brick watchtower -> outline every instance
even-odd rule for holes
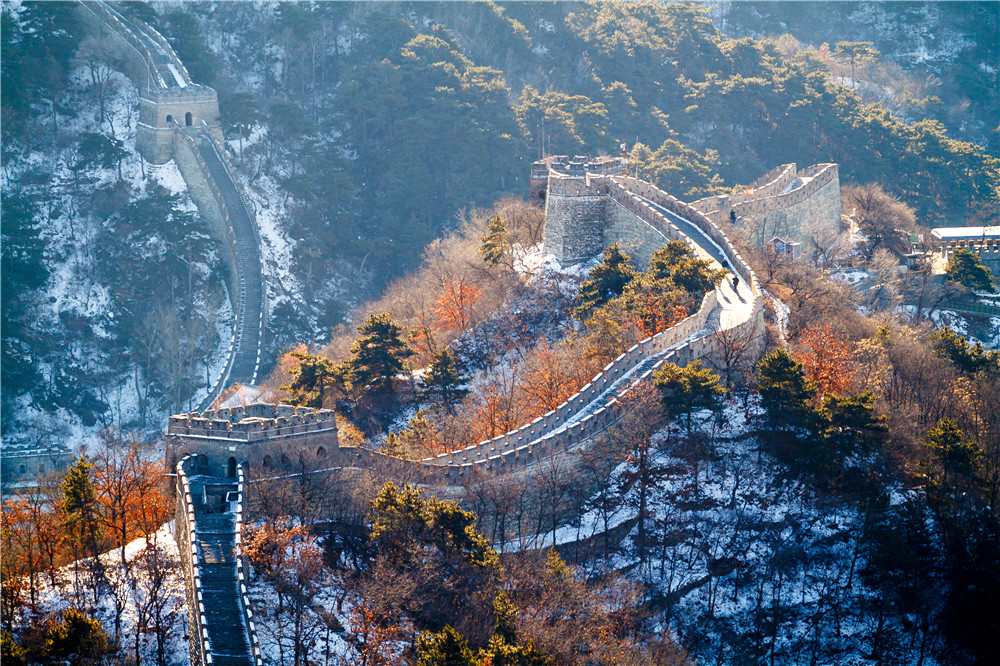
[[[137,125],[136,146],[145,159],[153,164],[164,164],[174,156],[173,143],[175,129],[184,127],[201,128],[207,126],[223,141],[217,93],[213,88],[192,84],[187,86],[145,90],[140,99],[139,120]]]
[[[175,469],[178,460],[190,454],[201,455],[199,467],[206,473],[235,479],[237,462],[243,462],[258,470],[295,471],[305,464],[314,469],[338,449],[336,418],[332,410],[259,403],[247,406],[182,414],[171,416],[168,425],[165,463],[169,470]]]

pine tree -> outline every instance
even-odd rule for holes
[[[45,636],[43,648],[44,655],[53,663],[86,664],[101,664],[107,656],[115,651],[114,646],[99,621],[74,608],[70,608],[63,611],[57,620],[48,626]]]
[[[468,646],[466,639],[449,625],[446,625],[442,631],[438,633],[425,632],[417,638],[417,666],[477,666],[475,657],[472,651]]]
[[[517,645],[506,642],[499,635],[495,635],[490,640],[486,648],[479,651],[476,663],[483,666],[548,666],[553,663],[553,659],[542,652],[530,641],[521,645]]]
[[[78,460],[69,470],[62,484],[63,496],[63,511],[71,540],[80,549],[95,557],[99,554],[97,539],[99,524],[97,497],[90,474],[92,466],[85,458]]]
[[[978,255],[966,249],[957,249],[952,252],[946,273],[948,278],[955,281],[972,290],[981,291],[993,291],[993,277],[990,271],[981,261]]]
[[[353,355],[346,367],[347,377],[355,390],[370,388],[377,393],[392,394],[393,389],[392,379],[403,370],[403,361],[414,353],[400,336],[402,328],[395,323],[388,312],[370,315],[366,322],[357,329],[363,335],[356,340],[351,349]]]
[[[814,385],[806,380],[802,365],[794,360],[787,352],[779,349],[765,357],[759,364],[760,374],[758,381],[758,389],[770,426],[777,428],[788,426],[804,426],[811,425],[813,411],[809,403],[815,390]]]
[[[636,275],[636,271],[629,263],[630,257],[622,251],[616,242],[604,251],[602,262],[590,272],[588,280],[584,281],[579,290],[576,300],[577,305],[573,314],[581,321],[585,320],[596,310],[614,298],[623,294],[627,285],[632,282]]]
[[[827,435],[840,455],[850,455],[857,452],[868,452],[874,449],[884,440],[888,430],[886,423],[887,418],[876,413],[874,406],[875,396],[869,391],[855,396],[841,397],[827,394],[824,399],[824,411],[829,422]]]
[[[299,350],[294,350],[289,354],[300,362],[298,366],[289,369],[294,378],[291,384],[279,387],[292,395],[282,402],[296,405],[310,407],[317,409],[322,408],[329,390],[338,385],[343,383],[344,369],[328,359],[318,355],[309,354]]]
[[[691,433],[693,412],[700,409],[717,409],[722,395],[726,393],[726,389],[720,385],[718,376],[709,369],[703,369],[700,360],[696,360],[683,368],[669,362],[653,374],[655,384],[660,390],[661,402],[669,417],[675,419],[683,415],[687,415],[687,433]]]
[[[703,294],[716,286],[725,274],[725,270],[712,270],[710,261],[697,258],[684,241],[669,241],[652,254],[649,267],[644,278],[648,281],[668,280],[677,288],[692,294]]]
[[[846,57],[850,60],[852,75],[852,84],[855,80],[855,66],[856,62],[862,62],[875,59],[880,53],[873,48],[873,42],[857,42],[841,41],[836,44],[833,55],[836,57]]]
[[[928,336],[935,351],[938,355],[948,359],[961,371],[969,374],[973,374],[981,370],[1000,370],[1000,352],[993,350],[986,350],[980,342],[971,345],[967,339],[946,327]]]
[[[422,384],[426,393],[439,399],[450,413],[454,412],[454,406],[463,399],[468,392],[468,389],[461,387],[466,381],[458,369],[456,355],[444,349],[441,353],[435,355],[429,371]]]
[[[493,606],[495,619],[494,634],[505,642],[511,644],[516,644],[516,620],[518,613],[517,607],[510,601],[505,592],[501,591],[495,598],[493,602]]]
[[[944,470],[946,481],[957,476],[970,476],[981,467],[982,451],[975,442],[966,440],[963,432],[957,425],[948,418],[944,418],[934,427],[929,430],[924,444],[938,457]]]
[[[499,214],[490,219],[486,235],[482,237],[479,252],[485,263],[496,266],[503,262],[510,246],[506,224]]]

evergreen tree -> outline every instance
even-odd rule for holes
[[[966,440],[963,432],[957,425],[948,418],[944,418],[934,427],[929,430],[924,444],[933,452],[940,461],[944,470],[945,480],[959,476],[970,476],[981,467],[982,450],[975,442]]]
[[[255,96],[248,92],[237,92],[222,98],[220,102],[220,114],[223,125],[226,129],[237,132],[239,139],[239,156],[242,163],[243,142],[245,134],[252,128],[260,123],[263,118]]]
[[[482,237],[479,252],[485,263],[495,266],[499,265],[504,259],[506,254],[510,248],[510,244],[508,238],[508,233],[505,222],[500,215],[496,215],[490,221],[488,227],[487,234]]]
[[[838,453],[843,456],[850,455],[856,452],[867,452],[876,448],[885,438],[888,432],[886,417],[877,414],[874,407],[875,396],[869,391],[856,396],[842,397],[827,394],[824,399],[824,411],[829,422],[827,436]]]
[[[495,619],[494,634],[508,644],[516,644],[516,620],[518,613],[517,607],[510,601],[505,592],[501,591],[495,598],[493,602],[493,606]]]
[[[495,570],[499,565],[498,555],[490,546],[489,541],[475,530],[475,514],[462,508],[455,502],[444,501],[434,496],[427,499],[422,498],[419,490],[407,484],[398,489],[392,482],[387,482],[370,504],[373,513],[371,535],[380,548],[397,554],[405,559],[416,557],[425,551],[427,546],[435,546],[442,554],[458,554],[466,562],[481,570]]]
[[[720,385],[718,376],[709,369],[703,369],[700,360],[696,360],[682,368],[673,363],[667,363],[653,374],[655,384],[659,388],[663,407],[670,418],[675,419],[683,415],[687,415],[687,431],[690,436],[692,425],[691,418],[694,411],[701,409],[717,409],[722,395],[726,393],[726,389]]]
[[[447,624],[442,631],[438,633],[425,632],[418,636],[416,649],[418,666],[476,666],[476,659],[465,638]]]
[[[486,648],[479,651],[476,663],[482,666],[548,666],[553,663],[553,659],[537,649],[532,641],[519,645],[507,642],[498,635],[494,635],[490,640]]]
[[[993,277],[990,271],[981,261],[979,255],[965,249],[957,249],[952,252],[946,273],[948,278],[957,282],[972,290],[979,291],[993,291]]]
[[[423,381],[423,387],[426,393],[439,399],[445,406],[449,413],[453,413],[455,404],[461,401],[469,390],[461,386],[465,383],[465,379],[458,370],[455,354],[445,350],[435,355],[429,371]]]
[[[814,414],[809,403],[816,388],[806,380],[802,365],[794,360],[786,351],[779,349],[765,357],[759,364],[760,375],[757,382],[762,404],[766,411],[769,424],[774,428],[790,426],[807,426],[812,425]]]
[[[27,666],[27,650],[16,641],[15,641],[11,632],[5,630],[0,635],[0,660],[6,666]]]
[[[353,355],[346,367],[347,377],[355,390],[370,388],[377,393],[392,394],[393,389],[392,379],[403,370],[403,361],[414,353],[400,336],[402,328],[395,323],[388,312],[370,315],[367,321],[357,329],[362,335],[354,344],[351,349]]]
[[[855,80],[855,67],[856,63],[875,59],[880,53],[873,48],[873,42],[859,42],[841,41],[836,44],[833,55],[836,57],[846,57],[850,60],[852,75],[852,84]]]
[[[318,409],[322,408],[329,390],[343,381],[343,369],[328,359],[321,356],[295,350],[290,355],[300,361],[298,367],[291,370],[295,380],[290,384],[279,388],[291,392],[291,397],[282,401],[286,403]]]
[[[725,270],[712,270],[710,261],[697,258],[684,241],[670,241],[654,252],[650,260],[650,265],[645,277],[649,280],[668,280],[675,286],[693,295],[700,295],[714,288],[721,281],[725,274]]]
[[[404,459],[408,458],[408,448],[402,438],[395,433],[388,433],[380,449],[381,452],[388,456]]]
[[[63,511],[71,540],[80,550],[94,557],[98,556],[98,544],[97,540],[99,524],[98,505],[95,491],[90,474],[91,464],[83,458],[70,467],[62,485],[63,497]]]
[[[577,305],[573,313],[580,321],[585,320],[596,310],[614,298],[623,294],[626,287],[636,277],[636,272],[629,263],[630,258],[621,249],[617,243],[604,250],[602,262],[590,272],[588,280],[584,281],[579,290],[576,300]]]
[[[967,339],[946,327],[933,333],[929,337],[935,351],[938,355],[948,359],[961,371],[969,374],[973,374],[981,370],[1000,370],[1000,352],[993,350],[986,350],[979,341],[972,346]]]
[[[45,636],[43,651],[46,658],[53,664],[70,664],[74,666],[86,666],[103,663],[104,659],[114,651],[114,646],[99,621],[74,608],[70,608],[62,612],[58,620],[49,626]]]

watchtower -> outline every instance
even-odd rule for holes
[[[532,163],[530,172],[529,195],[529,203],[541,207],[545,205],[549,189],[549,176],[550,172],[575,178],[584,178],[587,173],[598,175],[609,176],[623,175],[625,166],[624,160],[617,157],[597,157],[592,159],[585,156],[575,156],[571,158],[564,155],[547,157]]]
[[[152,164],[164,164],[173,157],[173,139],[175,128],[191,127],[196,128],[207,127],[217,134],[219,140],[223,140],[217,93],[212,87],[191,84],[187,86],[145,90],[140,98],[139,120],[137,124],[136,145],[141,155]]]
[[[172,471],[178,460],[190,454],[200,455],[201,459],[199,467],[214,475],[235,478],[237,463],[244,462],[258,470],[293,471],[306,465],[315,470],[338,448],[336,417],[332,410],[263,403],[256,403],[230,409],[208,410],[203,413],[195,412],[171,416],[168,425],[165,464]]]

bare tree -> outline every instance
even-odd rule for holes
[[[878,248],[903,249],[906,237],[914,229],[915,215],[912,209],[897,198],[887,193],[874,182],[859,186],[847,186],[842,189],[843,210],[852,209],[857,217],[860,230],[867,238],[863,251],[866,259],[870,260]]]
[[[89,37],[81,42],[77,50],[76,59],[79,64],[87,68],[89,77],[89,90],[98,103],[98,119],[102,122],[107,122],[113,138],[116,134],[108,109],[108,101],[118,92],[120,84],[114,77],[116,66],[123,61],[123,47],[117,42],[111,38]]]

